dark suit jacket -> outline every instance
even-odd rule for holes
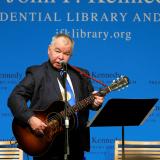
[[[59,75],[58,71],[53,68],[49,61],[42,64],[43,65],[29,67],[26,71],[26,75],[24,79],[15,87],[8,100],[8,105],[10,108],[14,116],[15,117],[20,120],[26,123],[27,123],[29,118],[33,115],[34,115],[34,110],[45,110],[49,105],[55,101],[63,99],[62,98],[61,94],[57,80],[57,76],[59,76]],[[70,66],[68,64],[68,72],[71,78],[71,79],[75,93],[76,101],[79,101],[89,96],[93,90],[93,88],[89,79],[84,77],[81,75]],[[83,111],[78,114],[78,118],[81,125],[80,128],[81,142],[83,145],[83,150],[87,150],[88,151],[90,146],[89,143],[90,138],[89,137],[89,129],[83,127],[87,124],[89,114],[89,110],[88,109],[84,111]],[[85,70],[81,70],[83,71],[87,73],[89,73]],[[26,103],[30,100],[30,104]],[[87,107],[92,109],[92,107],[91,106]]]

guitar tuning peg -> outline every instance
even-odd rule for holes
[[[122,75],[119,77],[123,78],[125,76]]]
[[[115,81],[116,80],[111,81],[114,83]]]
[[[116,79],[119,80],[119,77]]]

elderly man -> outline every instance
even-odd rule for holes
[[[64,63],[67,67],[67,73],[66,78],[70,87],[71,93],[67,96],[67,100],[70,105],[71,106],[91,95],[94,91],[91,83],[89,79],[83,76],[68,63],[71,57],[74,44],[73,40],[67,35],[63,34],[59,34],[52,38],[52,41],[48,48],[49,61],[42,63],[44,64],[29,67],[26,71],[26,75],[22,81],[15,87],[10,96],[8,100],[8,104],[15,118],[27,125],[33,130],[33,132],[42,134],[41,136],[45,135],[45,131],[48,127],[48,124],[37,116],[34,111],[37,110],[45,110],[51,103],[59,100],[64,101],[64,88],[62,77],[60,73]],[[85,127],[88,120],[89,113],[89,109],[95,110],[99,108],[103,102],[104,98],[101,96],[94,94],[94,99],[88,105],[85,109],[77,113],[76,112],[76,117],[77,123],[76,127],[69,132],[69,142],[70,152],[68,158],[70,160],[83,160],[84,156],[84,151],[89,151],[90,144],[89,129]],[[36,160],[64,160],[64,135],[63,133],[56,136],[56,137],[47,151],[39,156],[32,157]],[[83,69],[79,68],[82,72],[88,73],[88,71]],[[28,105],[27,101],[30,101],[30,106],[26,106]],[[71,103],[69,102],[72,97],[73,101]],[[30,142],[31,147],[33,142]],[[53,110],[54,112],[54,106],[52,106]]]

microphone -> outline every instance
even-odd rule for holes
[[[60,63],[62,67],[60,71],[60,74],[62,78],[63,76],[66,77],[67,71],[67,63],[63,60],[58,63]]]
[[[67,63],[63,60],[59,62],[62,66],[62,67],[67,65]]]

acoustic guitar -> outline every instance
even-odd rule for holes
[[[65,114],[64,108],[65,104],[63,101],[56,101],[51,104],[46,110],[42,111],[34,111],[35,115],[45,123],[47,124],[47,128],[44,131],[44,135],[35,133],[28,124],[23,123],[15,118],[13,119],[12,128],[15,137],[21,149],[31,156],[39,156],[43,154],[48,150],[50,146],[54,141],[57,135],[63,133],[65,128],[64,124]],[[70,120],[70,128],[74,128],[75,125],[76,127],[76,113],[83,110],[87,108],[89,104],[92,104],[94,100],[94,96],[93,94],[88,97],[76,103],[75,105],[71,107],[67,107],[66,113]],[[121,77],[116,80],[114,80],[112,84],[103,89],[100,90],[95,94],[103,96],[112,91],[120,89],[128,85],[129,81],[127,77],[125,76]]]

